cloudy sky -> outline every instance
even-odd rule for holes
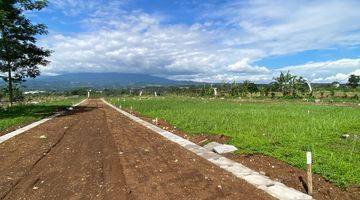
[[[360,74],[360,0],[316,1],[296,0],[289,1],[255,0],[148,0],[50,0],[49,7],[39,13],[28,13],[33,21],[46,23],[49,29],[49,36],[40,39],[41,44],[54,50],[51,65],[43,69],[44,75],[62,74],[72,72],[124,72],[150,74],[172,79],[215,82],[252,80],[259,83],[268,82],[281,71],[286,71],[303,76],[313,82],[345,81],[350,73]]]

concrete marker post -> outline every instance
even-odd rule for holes
[[[307,152],[306,154],[307,160],[307,182],[308,194],[311,195],[313,194],[313,190],[312,173],[312,156],[311,152]]]

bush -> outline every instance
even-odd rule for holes
[[[75,88],[77,89],[73,89],[71,90],[66,92],[67,95],[83,95],[81,96],[87,95],[87,93],[88,89],[86,88]]]
[[[335,91],[333,90],[330,91],[330,96],[333,97],[335,96]]]
[[[3,97],[4,99],[4,95],[2,91],[0,91],[0,101],[1,101]]]
[[[353,97],[354,99],[359,100],[359,98],[358,94],[355,94]]]
[[[320,93],[320,98],[324,98],[324,93],[326,92],[322,91]]]
[[[275,98],[276,94],[273,92],[271,92],[271,98]]]

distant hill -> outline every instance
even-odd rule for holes
[[[69,73],[71,74],[66,74],[54,76],[40,76],[35,79],[29,79],[23,84],[26,88],[26,90],[62,90],[81,87],[96,88],[111,88],[130,87],[153,86],[164,86],[181,85],[185,85],[196,84],[196,82],[182,81],[176,81],[154,76],[143,74],[121,73]]]

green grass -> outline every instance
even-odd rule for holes
[[[5,109],[0,107],[0,133],[11,127],[19,126],[27,124],[41,119],[52,114],[57,111],[62,110],[71,105],[82,100],[79,98],[66,98],[64,99],[60,99],[39,104],[35,105],[34,104],[28,105],[16,105],[10,108]]]
[[[179,97],[159,97],[146,99],[132,98],[119,98],[110,98],[111,103],[127,108],[131,107],[142,114],[153,118],[158,117],[191,134],[205,133],[216,134],[222,134],[233,137],[230,143],[236,145],[239,149],[238,153],[258,153],[274,157],[297,167],[304,169],[306,164],[305,151],[312,151],[314,163],[314,172],[323,176],[340,186],[347,186],[351,184],[360,185],[360,107],[347,107],[315,105],[285,101],[281,102],[268,102],[248,103],[231,100],[207,99]],[[341,136],[346,133],[351,137],[343,140]]]

